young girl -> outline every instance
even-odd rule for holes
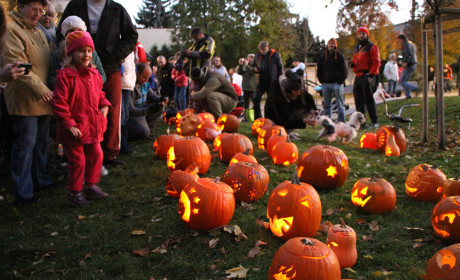
[[[54,95],[52,101],[52,107],[57,120],[57,141],[63,144],[64,153],[68,159],[68,175],[66,188],[70,191],[66,199],[72,205],[81,207],[87,204],[87,199],[99,199],[109,196],[96,185],[100,180],[103,156],[100,144],[107,125],[106,117],[111,105],[102,90],[102,78],[91,62],[94,45],[89,33],[82,31],[75,31],[66,36],[66,54],[67,58],[62,69],[57,72]],[[86,185],[83,187],[83,180]],[[82,189],[85,195],[82,194]]]
[[[171,78],[175,81],[175,85],[174,100],[176,105],[176,109],[180,111],[185,109],[187,107],[186,100],[186,96],[188,83],[188,79],[185,73],[185,68],[184,70],[185,61],[184,63],[183,61],[181,66],[176,65],[172,71],[171,76]],[[180,55],[176,53],[176,59],[179,59]]]

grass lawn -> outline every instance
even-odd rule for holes
[[[265,151],[255,149],[255,156],[270,173],[270,182],[268,192],[249,209],[237,203],[231,225],[238,225],[248,238],[237,242],[235,236],[222,230],[213,233],[192,231],[185,226],[177,213],[177,200],[166,196],[165,185],[169,173],[165,161],[155,159],[152,148],[153,140],[134,143],[136,154],[120,157],[127,162],[125,166],[108,169],[111,173],[102,179],[100,186],[112,196],[104,200],[93,202],[84,209],[76,209],[65,203],[66,191],[63,184],[58,188],[38,193],[42,200],[36,205],[13,207],[11,181],[2,177],[0,185],[0,192],[6,199],[0,203],[0,279],[20,278],[25,279],[225,279],[225,270],[241,265],[248,270],[246,279],[266,279],[271,260],[276,251],[284,242],[257,224],[256,220],[268,221],[266,214],[266,206],[270,192],[281,182],[291,177],[294,166],[284,167],[274,166]],[[444,152],[436,149],[435,100],[430,98],[430,143],[421,145],[421,108],[406,108],[403,115],[414,118],[411,128],[405,130],[408,141],[408,149],[398,158],[389,158],[375,151],[359,149],[359,138],[366,130],[360,130],[358,136],[349,144],[331,143],[346,152],[349,162],[349,175],[344,187],[331,191],[319,191],[323,212],[322,222],[329,221],[336,224],[341,216],[357,233],[358,262],[351,270],[342,270],[342,278],[365,279],[421,279],[428,259],[437,251],[447,245],[433,233],[430,218],[434,203],[423,203],[407,198],[404,189],[404,183],[409,170],[420,163],[436,164],[449,178],[460,174],[460,97],[447,97],[445,101],[446,107],[446,126],[448,133],[448,147]],[[350,190],[359,178],[368,177],[376,171],[396,188],[398,204],[393,212],[382,215],[369,215],[358,211],[351,205]],[[302,141],[296,141],[300,153],[313,145],[326,144],[325,139],[319,143],[314,141],[319,129],[310,128],[300,131]],[[227,167],[214,156],[207,177],[221,176]],[[389,112],[397,113],[401,104],[422,103],[421,98],[389,102]],[[259,239],[266,242],[257,256],[250,258],[246,257]],[[148,247],[150,252],[144,257],[133,255],[132,250]],[[250,135],[250,123],[241,123],[240,133]],[[383,105],[378,105],[380,124],[388,124],[383,115]],[[376,221],[380,229],[373,232],[367,224]],[[166,127],[163,123],[155,132],[155,136],[165,132]],[[213,248],[209,248],[209,241],[218,237],[219,243]],[[318,233],[315,238],[326,243],[326,234]],[[131,235],[134,230],[144,230],[144,235]],[[258,140],[251,136],[255,148]],[[365,220],[363,224],[354,223],[359,220]]]

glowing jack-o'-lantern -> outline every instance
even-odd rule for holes
[[[348,161],[347,157],[343,151],[335,147],[324,145],[318,145],[310,148],[303,152],[298,161],[298,172],[300,180],[309,184],[318,189],[334,189],[343,186],[348,176]]]
[[[356,232],[351,227],[347,226],[342,218],[340,218],[340,224],[333,225],[329,230],[327,236],[327,245],[333,250],[337,257],[339,261],[341,268],[353,267],[357,260],[356,238]]]
[[[452,178],[444,180],[443,185],[443,198],[450,196],[460,196],[460,182],[458,177],[454,177],[456,178]]]
[[[425,280],[437,280],[441,279],[446,280],[456,280],[460,279],[460,244],[455,244],[448,247],[444,248],[440,250],[427,262],[426,269],[426,273]]]
[[[354,206],[358,207],[366,212],[374,214],[390,212],[395,208],[396,202],[396,193],[394,188],[389,182],[384,179],[378,177],[378,175],[374,173],[370,178],[364,178],[357,181],[353,187],[351,191],[351,200]]]
[[[450,243],[456,243],[460,242],[460,196],[451,196],[443,199],[435,206],[432,213],[431,220],[432,226],[436,234]]]
[[[268,140],[267,145],[267,152],[270,157],[272,157],[272,153],[274,145],[279,142],[282,141],[286,141],[288,136],[289,135],[282,134],[280,133],[276,135],[272,135]]]
[[[260,128],[266,125],[268,125],[275,124],[270,119],[266,118],[257,118],[252,124],[252,135],[258,137]]]
[[[396,145],[394,134],[389,134],[387,142],[385,148],[385,155],[388,156],[400,156],[400,150],[397,144]]]
[[[366,148],[376,150],[377,148],[377,141],[376,134],[372,133],[366,133],[362,135],[360,139],[360,147],[362,148]]]
[[[417,166],[412,168],[406,179],[405,184],[405,191],[408,196],[421,201],[438,202],[442,197],[443,191],[442,189],[443,183],[446,178],[445,174],[440,170],[433,166],[426,164],[421,164]]]
[[[168,151],[173,144],[173,142],[179,138],[180,138],[180,136],[176,134],[170,134],[166,135],[161,135],[156,138],[153,145],[153,149],[155,153],[156,156],[160,159],[166,159]]]
[[[272,233],[278,237],[286,240],[293,237],[310,236],[314,236],[320,226],[322,210],[320,197],[314,188],[308,184],[300,182],[296,172],[295,171],[291,181],[285,181],[277,186],[272,192],[269,199],[267,209],[267,215]]]
[[[214,140],[214,151],[219,151],[220,145],[221,147],[222,137],[223,137],[229,134],[227,133],[222,133],[218,135]]]
[[[222,181],[234,189],[235,200],[240,201],[251,202],[260,199],[267,189],[269,182],[269,176],[267,170],[263,166],[256,163],[248,162],[238,162],[229,166],[222,177]]]
[[[232,188],[226,184],[219,181],[219,178],[214,179],[206,178],[200,178],[186,185],[180,194],[178,209],[178,212],[181,218],[189,228],[199,230],[210,230],[214,228],[228,224],[233,216],[235,205],[235,201]]]
[[[258,144],[259,149],[266,150],[268,142],[268,139],[273,135],[287,135],[286,131],[285,131],[284,127],[272,124],[273,125],[266,125],[262,127],[259,129]]]
[[[196,132],[196,136],[200,138],[204,141],[214,141],[214,140],[221,132],[215,123],[210,121],[204,121],[197,125]]]
[[[219,129],[223,132],[232,133],[237,132],[239,126],[239,122],[238,118],[234,115],[230,114],[223,114],[218,118],[217,123],[217,125]]]
[[[258,163],[257,159],[254,156],[250,154],[250,150],[249,149],[244,152],[235,154],[229,163],[229,166],[237,162],[247,162]]]
[[[222,137],[220,146],[219,151],[219,156],[222,162],[228,163],[232,159],[235,154],[243,152],[249,150],[249,154],[253,155],[253,147],[252,143],[248,137],[244,135],[234,133],[236,134],[227,134]]]
[[[202,120],[199,116],[194,114],[188,111],[185,115],[180,118],[178,126],[176,128],[178,133],[179,133],[183,136],[195,136],[196,126],[202,122]]]
[[[400,127],[396,126],[392,127],[388,126],[381,126],[378,130],[376,134],[377,142],[376,141],[377,147],[377,148],[380,152],[385,153],[385,149],[388,139],[388,137],[392,134],[394,135],[395,141],[400,151],[400,153],[404,153],[406,146],[406,139],[405,135],[403,131]]]
[[[205,112],[201,112],[203,113],[199,113],[198,116],[204,121],[210,121],[214,123],[215,123],[215,119],[214,117],[211,113]]]
[[[185,171],[179,170],[174,171],[168,176],[168,180],[166,186],[166,190],[169,196],[176,198],[178,198],[180,193],[184,187],[192,181],[199,179],[198,172],[198,167],[196,163],[193,163],[187,167]]]
[[[337,280],[341,279],[341,272],[339,262],[334,252],[325,244],[320,241],[313,238],[298,237],[289,240],[279,248],[273,258],[269,269],[268,278],[270,280],[304,279],[327,280]]]
[[[275,144],[272,150],[272,159],[274,164],[288,166],[288,165],[296,163],[298,156],[298,149],[295,143],[290,142],[289,138],[288,136],[286,141],[281,141]]]
[[[208,170],[210,166],[211,161],[211,157],[209,149],[205,142],[197,137],[191,136],[177,139],[168,151],[167,158],[167,164],[168,168],[172,171],[177,170],[184,170],[191,164],[195,162],[199,169],[198,174],[205,174]]]

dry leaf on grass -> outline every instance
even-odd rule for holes
[[[364,241],[371,241],[372,239],[372,235],[365,236],[367,235],[362,235],[363,242]]]
[[[236,236],[235,239],[237,242],[241,241],[242,238],[247,239],[247,236],[242,232],[241,228],[237,225],[228,225],[223,227],[224,231],[229,232],[227,233],[232,233]]]
[[[331,208],[329,210],[328,208],[325,212],[325,215],[328,216],[332,215],[333,213],[334,215],[335,210]]]
[[[248,269],[247,269],[240,265],[240,266],[226,270],[226,274],[230,274],[225,277],[232,279],[230,278],[246,278],[246,276]]]
[[[269,223],[262,220],[256,220],[256,222],[259,226],[264,227],[267,231],[270,227]]]
[[[260,245],[261,246],[267,245],[267,243],[260,240],[258,240],[255,245],[249,252],[247,256],[247,258],[253,258],[258,255],[261,251]]]
[[[424,229],[417,227],[411,228],[407,227],[403,227],[403,229],[415,231],[424,231]]]
[[[380,229],[378,223],[375,221],[371,221],[369,224],[369,228],[374,232],[378,232]]]
[[[158,247],[151,251],[153,253],[158,253],[163,254],[167,253],[167,250],[161,246],[159,247]]]
[[[363,258],[368,259],[373,259],[373,256],[371,255],[364,255]]]
[[[358,219],[354,221],[353,224],[366,224],[368,223],[364,220],[362,219]]]
[[[254,205],[247,203],[242,201],[241,204],[244,209],[245,207],[245,209],[250,211],[255,209]]]
[[[323,222],[320,226],[318,230],[320,232],[324,234],[327,234],[329,230],[332,226],[332,222],[327,220]]]
[[[88,218],[86,216],[82,215],[78,215],[78,220],[87,220]]]
[[[356,274],[356,271],[351,268],[348,267],[348,268],[343,269],[353,274]]]
[[[135,236],[144,235],[146,234],[146,232],[142,230],[132,230],[134,231],[130,232],[130,234]]]
[[[212,239],[208,242],[209,248],[215,248],[219,242],[220,241],[219,238],[216,238]]]
[[[144,248],[140,248],[132,251],[132,254],[135,255],[142,257],[146,257],[150,251],[150,248],[148,247],[142,247]]]

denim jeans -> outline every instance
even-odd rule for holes
[[[13,183],[14,200],[32,198],[34,189],[37,189],[52,184],[52,180],[46,173],[46,167],[49,138],[50,116],[12,116],[12,120],[14,135],[14,139],[12,147],[11,160],[11,167]]]
[[[338,122],[345,122],[345,117],[344,94],[344,88],[343,84],[333,83],[322,83],[322,91],[324,99],[324,107],[325,115],[331,118],[332,114],[331,110],[332,98],[335,97],[338,109]]]
[[[131,148],[128,142],[128,124],[127,124],[129,117],[129,97],[132,91],[123,89],[122,91],[121,118],[121,143],[120,150],[124,152],[129,151]]]
[[[176,104],[176,109],[180,111],[183,110],[185,110],[187,104],[186,101],[187,86],[183,87],[177,87],[176,85],[174,93],[174,100]]]
[[[403,87],[405,92],[406,98],[410,98],[411,96],[411,90],[415,90],[419,87],[413,86],[410,84],[408,82],[410,78],[414,72],[417,66],[417,64],[413,64],[413,65],[406,67],[402,70],[401,77],[401,84]]]
[[[393,95],[397,94],[396,93],[396,89],[397,81],[393,80],[388,80],[388,94]]]
[[[256,88],[255,97],[253,98],[254,118],[255,119],[261,118],[262,116],[261,112],[261,108],[260,104],[263,96],[266,92],[268,96],[268,92],[270,87],[270,83],[268,82],[261,82],[263,83],[259,83]]]

